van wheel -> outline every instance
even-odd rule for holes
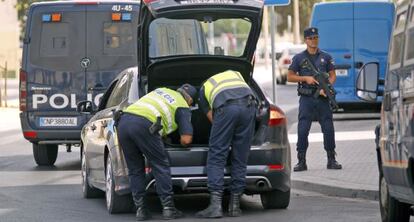
[[[82,185],[82,189],[83,197],[86,198],[94,198],[103,197],[103,191],[100,190],[91,186],[88,181],[89,176],[88,171],[86,160],[86,156],[83,148],[81,148],[81,169]]]
[[[115,184],[113,175],[113,171],[111,157],[109,154],[106,163],[106,201],[107,209],[110,214],[121,213],[128,213],[132,211],[133,204],[132,197],[130,194],[124,195],[120,195],[115,192]]]
[[[58,152],[58,145],[53,144],[51,145],[39,144],[33,143],[33,153],[35,161],[39,166],[53,166],[57,158]]]
[[[264,209],[283,209],[287,208],[290,202],[290,190],[284,192],[277,190],[272,190],[274,191],[265,192],[260,194],[261,198],[262,205]]]
[[[379,187],[379,194],[380,210],[381,214],[382,222],[408,222],[410,219],[410,205],[408,204],[399,202],[398,200],[389,195],[389,192],[387,183],[385,179],[381,173],[380,172]]]

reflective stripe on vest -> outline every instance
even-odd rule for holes
[[[245,81],[240,73],[236,71],[235,71],[230,70],[225,72],[217,74],[209,78],[204,84],[204,90],[205,96],[208,102],[211,109],[212,109],[216,96],[221,92],[225,90],[239,88],[249,88],[249,87]]]
[[[178,128],[177,124],[175,121],[175,115],[177,108],[189,108],[187,103],[180,93],[166,88],[158,88],[143,97],[135,103],[127,107],[124,112],[133,114],[138,115],[144,117],[155,124],[157,117],[161,117],[162,123],[163,128],[161,133],[163,136],[169,134],[174,131]]]

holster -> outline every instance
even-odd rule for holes
[[[298,87],[297,92],[298,90],[298,95],[300,96],[304,95],[302,96],[312,96],[315,92],[315,90],[311,88]]]
[[[163,128],[161,122],[161,118],[162,117],[158,116],[156,122],[151,125],[149,129],[150,133],[154,135],[157,133]]]
[[[120,119],[123,114],[123,112],[124,111],[120,110],[116,109],[118,110],[113,111],[113,114],[114,126],[117,127]]]

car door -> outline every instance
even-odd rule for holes
[[[96,129],[93,137],[94,139],[93,146],[89,149],[96,162],[92,165],[91,163],[91,174],[93,174],[93,178],[97,178],[99,182],[103,182],[105,178],[105,155],[105,149],[109,149],[108,144],[108,127],[113,117],[113,112],[119,104],[126,100],[131,80],[131,76],[129,72],[124,72],[118,79],[105,105],[105,108],[98,113],[99,117],[96,118],[95,125]]]

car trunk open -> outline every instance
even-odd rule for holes
[[[257,86],[252,79],[250,74],[252,68],[251,64],[242,59],[232,58],[218,58],[210,56],[187,56],[189,57],[173,58],[159,60],[151,64],[146,71],[147,75],[147,80],[148,92],[160,87],[167,87],[172,89],[176,89],[185,83],[193,84],[198,90],[208,78],[218,73],[228,70],[234,70],[240,72],[256,94],[257,99],[264,105],[265,97],[255,89]],[[206,116],[199,108],[192,110],[192,122],[194,133],[192,146],[208,146],[211,125]],[[256,131],[254,143],[258,144],[263,142],[265,133],[260,131],[266,131],[267,125],[268,115],[263,115],[257,118],[256,125]],[[173,147],[180,146],[178,130],[175,133],[171,134],[164,140],[167,146]],[[261,107],[263,112],[267,105]]]

